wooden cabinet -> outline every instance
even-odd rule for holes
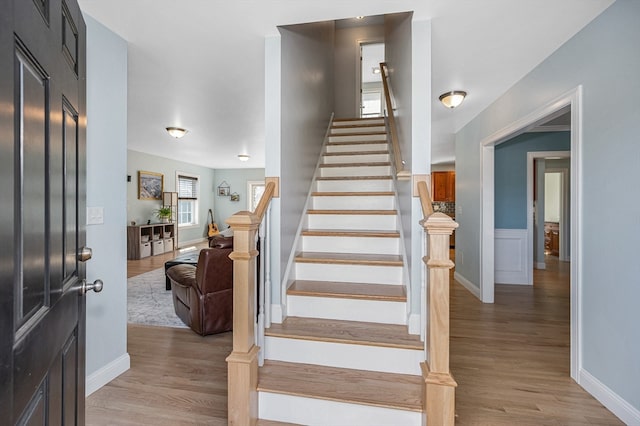
[[[544,228],[545,240],[544,242],[545,254],[549,254],[555,256],[559,256],[559,223],[555,222],[545,222]]]
[[[451,171],[446,172],[432,172],[432,198],[434,202],[455,202],[455,172]]]
[[[175,249],[176,236],[175,233],[177,228],[174,223],[159,223],[155,224],[128,226],[127,231],[127,260],[135,260],[150,256],[172,251]]]

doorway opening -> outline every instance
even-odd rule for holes
[[[580,261],[580,213],[578,207],[580,203],[580,173],[582,137],[580,130],[582,126],[581,120],[582,114],[581,109],[582,87],[579,86],[549,102],[481,141],[481,172],[482,178],[481,205],[482,209],[480,243],[480,299],[486,303],[493,303],[495,286],[495,193],[494,158],[496,146],[570,111],[570,203],[570,251],[572,259],[570,266],[570,376],[578,382],[578,373],[581,367],[580,326],[582,307],[580,294],[581,290]],[[529,210],[527,217],[532,217]]]
[[[359,109],[361,118],[376,117],[381,117],[383,114],[384,101],[383,100],[383,86],[380,69],[380,63],[385,61],[385,47],[384,43],[378,42],[360,42],[360,68],[359,73],[360,84]]]

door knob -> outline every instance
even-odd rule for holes
[[[95,280],[93,283],[88,283],[84,278],[81,282],[81,285],[79,291],[80,291],[80,295],[84,295],[88,292],[92,290],[97,293],[101,292],[103,288],[103,281],[100,279]]]
[[[81,262],[85,262],[92,258],[92,249],[88,247],[83,247],[78,250],[77,256],[77,260]]]

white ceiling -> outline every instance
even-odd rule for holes
[[[453,162],[453,134],[606,8],[613,0],[304,0],[79,0],[82,10],[128,41],[128,145],[130,149],[215,168],[264,167],[264,37],[278,34],[276,26],[409,11],[414,11],[414,20],[432,19],[432,120],[433,124],[432,163]],[[469,94],[462,106],[449,111],[437,103],[438,94],[453,89],[465,89]],[[180,140],[173,139],[163,129],[168,126],[186,127],[190,132]],[[237,154],[250,154],[250,162],[239,163]]]

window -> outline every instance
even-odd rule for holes
[[[248,198],[247,196],[248,203],[247,207],[249,211],[254,212],[256,207],[260,200],[265,189],[265,181],[247,181],[248,191]]]
[[[193,226],[198,225],[198,213],[199,176],[190,175],[183,173],[177,173],[178,208],[178,226]]]

